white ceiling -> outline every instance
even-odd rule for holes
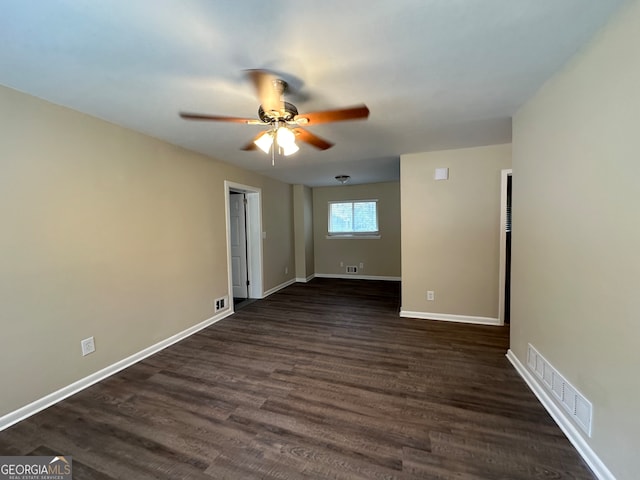
[[[400,154],[507,142],[511,140],[511,115],[588,40],[624,0],[179,0],[3,0],[0,15],[0,83],[42,98],[290,183],[301,183],[313,186],[336,184],[334,175],[348,173],[355,184],[399,179]],[[320,125],[309,130],[337,144],[324,152],[305,145],[294,156],[277,158],[275,168],[266,154],[239,150],[264,126],[184,121],[178,117],[178,110],[247,117],[257,116],[258,101],[242,70],[264,67],[281,73],[297,89],[287,98],[301,113],[366,103],[372,112],[368,120]]]

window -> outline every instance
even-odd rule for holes
[[[328,230],[329,236],[344,237],[375,236],[379,235],[377,208],[377,200],[360,200],[358,201],[341,201],[329,202],[329,211]]]

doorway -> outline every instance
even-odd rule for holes
[[[501,325],[510,324],[511,298],[511,235],[512,213],[512,169],[507,169],[501,171],[501,196],[500,219],[500,247],[499,282],[499,320]]]
[[[234,299],[234,311],[256,299],[263,298],[262,243],[261,189],[225,181],[225,195],[226,213],[228,290]]]

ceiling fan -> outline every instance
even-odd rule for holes
[[[247,75],[255,87],[260,104],[258,111],[258,119],[227,116],[180,112],[182,119],[191,120],[216,121],[268,126],[267,130],[261,132],[250,142],[241,149],[247,151],[259,148],[266,153],[271,152],[273,158],[276,146],[284,156],[294,153],[300,149],[295,142],[296,138],[321,150],[332,148],[332,143],[306,130],[301,126],[313,126],[318,124],[350,120],[367,119],[370,110],[363,104],[345,108],[300,114],[295,106],[288,102],[284,101],[283,97],[288,88],[287,82],[268,71],[257,69],[245,71]]]

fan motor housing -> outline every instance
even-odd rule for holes
[[[265,112],[261,104],[258,111],[258,115],[261,121],[265,123],[271,123],[275,121],[291,121],[294,117],[298,115],[298,111],[296,107],[292,104],[288,102],[284,102],[283,110],[278,112],[274,111]]]

